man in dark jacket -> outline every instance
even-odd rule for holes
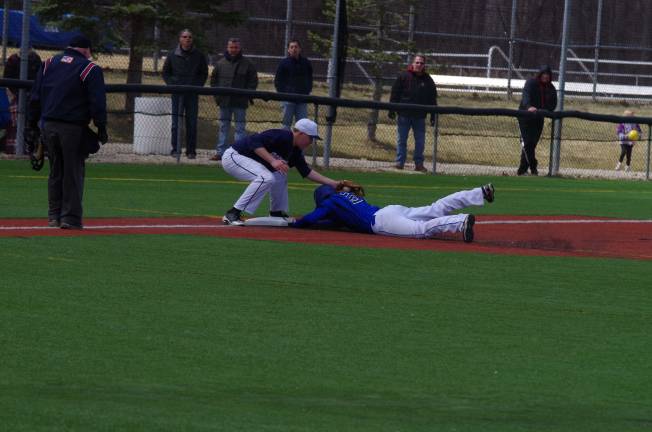
[[[426,105],[437,105],[437,91],[435,83],[427,72],[425,66],[426,58],[422,55],[415,55],[412,63],[407,70],[399,74],[392,87],[390,102],[395,103],[404,103]],[[428,111],[399,111],[397,123],[397,146],[396,169],[403,169],[407,155],[407,141],[410,129],[413,130],[415,145],[414,155],[415,171],[426,172],[427,170],[424,166],[425,128],[425,118]],[[434,126],[435,118],[435,113],[430,112],[430,123]],[[389,112],[390,119],[394,119],[397,113]]]
[[[222,58],[216,63],[212,73],[210,83],[211,87],[228,87],[255,90],[258,84],[258,76],[254,64],[243,56],[240,40],[236,38],[229,38],[227,45],[227,50]],[[220,124],[216,146],[216,153],[210,160],[221,160],[223,154],[228,147],[227,142],[231,127],[231,117],[235,122],[235,142],[246,136],[246,109],[253,100],[246,96],[216,96],[215,100],[219,107],[219,116]]]
[[[554,111],[557,105],[557,97],[556,90],[552,82],[552,72],[550,66],[544,65],[540,69],[536,76],[527,80],[522,91],[522,99],[518,110],[526,110],[530,112],[536,112],[540,109],[544,109],[550,111]],[[544,123],[544,117],[519,117],[518,119],[521,136],[521,159],[517,174],[526,175],[528,167],[533,175],[538,175],[537,166],[538,162],[535,156],[535,150],[541,135]]]
[[[181,85],[204,86],[208,75],[208,67],[205,55],[195,48],[193,44],[193,35],[187,28],[180,32],[178,46],[167,55],[162,72],[165,83],[169,85]],[[198,100],[198,94],[189,92],[185,93],[172,95],[172,114],[171,143],[172,147],[171,154],[176,157],[176,153],[181,151],[181,145],[177,141],[177,132],[179,125],[179,117],[185,114],[186,144],[186,154],[189,159],[194,159],[196,155]]]
[[[279,63],[275,76],[274,84],[277,92],[308,95],[312,92],[313,78],[313,71],[312,66],[309,60],[301,55],[301,46],[299,41],[295,39],[288,42],[288,56]],[[285,101],[282,102],[283,112],[283,118],[282,123],[284,128],[289,130],[293,122],[307,117],[307,104]]]
[[[82,202],[88,135],[88,125],[91,119],[97,128],[97,140],[105,144],[108,140],[106,128],[107,119],[105,87],[102,69],[96,64],[89,60],[91,56],[91,43],[85,36],[75,36],[63,53],[45,61],[36,78],[31,97],[29,119],[30,127],[37,131],[39,122],[43,120],[43,135],[47,145],[50,168],[48,183],[48,212],[49,226],[67,229],[79,229],[83,227]]]

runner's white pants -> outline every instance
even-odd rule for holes
[[[375,223],[372,228],[375,234],[417,238],[425,238],[432,237],[445,232],[460,232],[468,214],[461,214],[449,215],[454,211],[462,209],[473,205],[478,206],[484,205],[484,198],[481,187],[470,190],[457,192],[442,198],[428,206],[414,208],[397,205],[385,206],[375,213]]]
[[[241,155],[230,146],[222,156],[222,165],[224,170],[229,174],[239,180],[251,182],[234,205],[235,208],[244,211],[249,214],[254,214],[261,203],[265,195],[269,192],[270,196],[270,211],[282,211],[287,212],[289,207],[287,180],[287,175],[277,171],[273,172],[260,163],[248,157]]]

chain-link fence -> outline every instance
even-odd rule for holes
[[[295,95],[221,88],[113,84],[107,86],[108,119],[110,142],[106,146],[128,146],[131,154],[150,154],[169,155],[172,149],[172,107],[170,96],[172,92],[193,92],[199,94],[197,133],[198,158],[206,161],[215,154],[219,122],[218,107],[214,99],[217,94],[236,94],[249,96],[253,102],[246,111],[246,133],[250,134],[273,128],[281,128],[281,100],[308,101],[308,116],[318,123],[323,137],[327,128],[332,129],[332,140],[318,141],[306,153],[307,160],[318,166],[371,170],[394,170],[396,162],[397,124],[386,115],[390,110],[417,109],[437,112],[436,123],[431,127],[426,119],[425,167],[432,173],[463,174],[515,175],[522,149],[517,118],[534,115],[523,111],[495,108],[429,107],[347,99]],[[545,121],[537,152],[540,173],[578,177],[593,177],[650,179],[650,117],[630,117],[569,111],[551,113],[542,111]],[[613,170],[620,156],[621,142],[615,130],[620,123],[639,123],[643,134],[634,144],[630,173]],[[408,155],[405,170],[413,170],[414,140],[412,134],[408,141]],[[375,111],[379,120],[375,127],[375,139],[370,139],[370,118]],[[564,123],[560,136],[554,136],[553,122],[556,118]],[[135,96],[135,110],[125,110],[128,94]],[[335,121],[327,116],[331,105],[338,106]],[[181,146],[185,148],[185,133],[181,132]],[[233,130],[227,143],[233,143]],[[27,88],[32,82],[21,82]]]
[[[430,172],[453,174],[473,174],[514,175],[519,162],[522,149],[517,118],[528,113],[509,109],[438,107],[437,123],[432,127],[426,120],[425,166]],[[567,111],[555,113],[544,112],[546,118],[537,153],[541,173],[579,177],[622,177],[623,173],[614,171],[621,149],[621,142],[616,132],[619,123],[639,123],[643,133],[633,148],[631,171],[625,178],[650,179],[650,129],[652,118],[616,116]],[[332,127],[332,141],[316,141],[314,147],[306,151],[307,159],[318,166],[339,167],[373,170],[393,170],[396,163],[397,131],[396,121],[389,119],[387,113],[406,105],[307,96],[309,104],[308,116],[319,123],[322,137],[327,127]],[[109,93],[110,115],[109,119],[111,142],[134,143],[134,152],[167,154],[172,150],[170,133],[171,105],[165,87],[155,87],[156,93],[141,93],[135,106],[148,107],[145,111],[124,112],[126,86],[115,86],[121,93]],[[279,103],[283,99],[302,100],[301,96],[282,95],[274,92],[253,92],[244,90],[196,88],[200,92],[246,94],[255,102],[247,110],[246,130],[248,134],[281,127],[282,114]],[[206,150],[199,157],[207,158],[215,154],[218,129],[218,109],[213,96],[204,94],[199,97],[198,148]],[[376,139],[369,139],[369,118],[373,111],[379,111],[379,121],[375,129]],[[408,159],[405,170],[413,170],[414,139],[411,135],[408,144]],[[561,119],[563,126],[560,137],[554,137],[553,119]],[[329,122],[328,109],[329,105],[338,105],[335,123]],[[137,147],[142,140],[156,144],[150,149]]]

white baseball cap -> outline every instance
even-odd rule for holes
[[[316,123],[309,119],[305,118],[297,121],[294,126],[294,129],[304,133],[309,136],[316,139],[320,140],[322,139],[318,134],[318,127]]]

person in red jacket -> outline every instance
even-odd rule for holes
[[[422,55],[415,55],[412,64],[403,72],[397,78],[392,86],[390,102],[397,103],[428,105],[437,105],[437,90],[434,81],[426,71],[426,58]],[[426,172],[424,165],[424,152],[426,131],[425,122],[427,110],[406,110],[398,112],[397,127],[397,144],[396,169],[403,169],[407,156],[407,141],[410,129],[413,131],[415,143],[414,157],[415,171]],[[434,126],[435,114],[430,112],[430,123]],[[396,113],[390,111],[388,115],[391,120],[396,118]]]
[[[530,112],[536,112],[540,109],[554,111],[557,105],[557,97],[556,90],[552,82],[552,73],[551,69],[548,65],[544,65],[539,70],[536,76],[527,80],[523,89],[521,102],[519,106],[519,110],[526,110]],[[521,157],[517,175],[525,175],[529,167],[532,175],[538,175],[537,166],[538,162],[535,156],[535,150],[541,135],[544,123],[544,117],[538,116],[536,117],[519,117],[518,120],[521,137]]]

